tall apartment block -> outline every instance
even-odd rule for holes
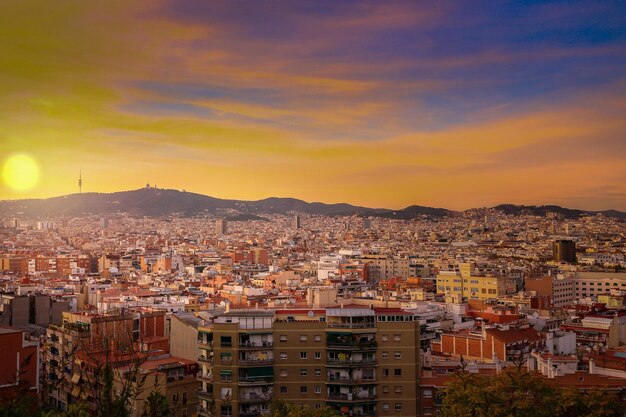
[[[321,309],[247,310],[230,311],[216,317],[211,325],[199,328],[200,363],[202,368],[199,374],[202,384],[199,393],[201,416],[256,417],[268,413],[272,398],[313,408],[331,407],[348,416],[411,416],[417,414],[418,404],[419,348],[419,324],[411,314],[398,309],[374,309],[362,306],[348,306]]]
[[[227,233],[228,224],[227,226],[227,220],[223,219],[217,219],[215,223],[215,233],[218,237]]]

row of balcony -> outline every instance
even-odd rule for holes
[[[273,347],[273,342],[269,341],[257,342],[246,341],[238,344],[239,349],[246,350],[261,350]],[[198,340],[198,344],[200,348],[207,349],[213,349],[214,345],[213,341]],[[222,348],[231,348],[233,347],[232,343],[223,343],[219,346]]]
[[[270,366],[274,365],[274,359],[239,359],[236,363],[240,366]],[[235,364],[235,361],[231,359],[221,359],[219,363],[225,366],[231,366]],[[213,359],[202,355],[198,357],[198,361],[202,362],[213,363]]]
[[[327,377],[326,382],[330,384],[346,384],[350,385],[371,384],[376,384],[376,379],[372,377],[364,378],[352,378],[348,376],[337,376],[331,375]]]
[[[375,350],[377,346],[377,342],[375,340],[359,341],[350,341],[346,342],[337,340],[328,340],[327,343],[327,349],[342,350]]]
[[[334,366],[346,366],[350,367],[355,366],[355,367],[370,366],[376,365],[376,360],[372,358],[362,359],[358,360],[348,359],[340,359],[332,358],[327,360],[327,365]]]
[[[327,399],[329,401],[354,402],[371,401],[376,400],[376,394],[372,393],[364,392],[366,393],[355,395],[354,394],[334,393],[328,394]]]

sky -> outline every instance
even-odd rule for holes
[[[127,1],[5,0],[0,3],[0,164],[29,156],[38,168],[37,180],[19,187],[6,171],[0,185],[0,199],[36,198],[78,193],[78,175],[82,172],[83,192],[109,192],[139,188],[148,183],[163,188],[184,189],[221,198],[253,200],[272,196],[300,198],[307,201],[344,202],[374,207],[400,208],[413,204],[460,209],[507,204],[554,204],[591,210],[626,209],[626,1],[328,1],[285,1],[149,0]]]

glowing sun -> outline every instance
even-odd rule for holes
[[[5,161],[2,171],[2,176],[5,183],[11,188],[17,191],[24,191],[33,187],[37,184],[40,175],[39,171],[39,167],[36,161],[30,156],[23,154],[18,154],[13,156],[12,156]]]

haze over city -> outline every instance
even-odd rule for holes
[[[163,188],[184,189],[221,198],[258,199],[272,196],[293,197],[309,201],[344,202],[372,207],[400,208],[412,204],[462,209],[507,203],[554,204],[589,210],[626,209],[626,101],[626,23],[626,6],[621,2],[427,2],[205,2],[160,0],[131,2],[3,1],[0,24],[0,158],[4,168],[0,199],[42,198],[78,192],[77,179],[82,172],[83,192],[108,192],[139,188],[149,182]]]
[[[619,1],[136,0],[0,0],[0,417],[626,417],[626,2]]]

